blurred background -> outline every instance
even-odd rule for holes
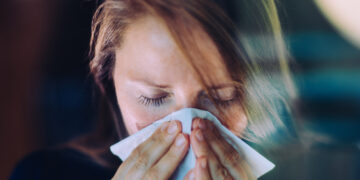
[[[97,2],[89,0],[13,0],[0,3],[1,24],[0,33],[1,60],[0,81],[0,141],[1,145],[0,162],[0,179],[7,179],[17,162],[30,152],[63,143],[75,137],[90,131],[94,128],[95,107],[93,103],[93,81],[89,78],[88,60],[87,56],[91,19]],[[279,8],[284,27],[286,41],[297,65],[295,76],[300,98],[299,110],[303,127],[302,136],[306,149],[292,148],[278,155],[285,157],[280,165],[261,179],[360,179],[360,51],[359,32],[360,14],[351,14],[351,5],[349,10],[339,5],[331,6],[337,0],[301,0],[282,0]],[[219,2],[236,21],[241,7],[236,6],[236,0]],[[341,19],[342,15],[354,18],[348,23]],[[349,0],[339,1],[343,4],[356,1]]]

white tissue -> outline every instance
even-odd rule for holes
[[[150,137],[155,130],[160,126],[162,122],[173,120],[177,120],[181,121],[182,125],[182,129],[184,133],[190,134],[191,132],[192,118],[197,117],[204,119],[207,119],[213,122],[225,139],[228,142],[244,157],[250,168],[250,169],[254,176],[258,178],[269,171],[276,166],[271,162],[265,158],[236,136],[225,127],[221,124],[219,120],[209,112],[197,109],[191,108],[185,108],[170,114],[164,118],[155,122],[134,134],[111,146],[110,148],[113,154],[117,155],[121,160],[125,161],[126,159],[136,147]],[[182,180],[189,170],[195,167],[196,158],[192,150],[192,147],[190,147],[189,151],[171,178],[178,180]]]

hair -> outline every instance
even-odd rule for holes
[[[296,97],[296,90],[293,83],[288,64],[290,57],[282,36],[282,30],[279,19],[275,0],[266,0],[240,1],[245,10],[251,8],[252,10],[245,11],[243,18],[247,21],[251,20],[251,29],[247,29],[245,20],[241,27],[237,27],[222,9],[214,2],[210,0],[105,0],[98,8],[93,17],[90,47],[90,69],[103,101],[102,108],[105,108],[110,116],[99,121],[106,122],[108,130],[101,132],[106,134],[109,140],[107,145],[127,136],[126,130],[122,121],[114,90],[113,75],[113,70],[115,62],[115,50],[122,47],[124,34],[130,24],[145,16],[154,16],[158,18],[165,24],[174,40],[195,72],[197,72],[204,88],[207,88],[203,76],[197,68],[195,61],[202,56],[194,47],[192,31],[193,24],[199,25],[215,44],[219,51],[232,79],[239,85],[238,90],[241,95],[241,104],[248,120],[248,124],[242,138],[249,141],[261,144],[275,139],[284,132],[289,132],[290,121],[288,116],[291,112],[291,103]],[[256,33],[252,33],[257,28]]]

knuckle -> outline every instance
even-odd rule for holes
[[[218,177],[219,177],[224,180],[228,180],[233,178],[230,176],[225,168],[220,168],[216,170],[218,175]]]
[[[143,144],[145,143],[141,144],[137,147],[135,148],[131,154],[131,156],[132,156],[137,159],[137,158],[142,156],[144,152],[143,151],[145,145]]]
[[[215,165],[215,170],[216,174],[222,175],[220,174],[224,173],[222,172],[224,168],[223,167],[221,164],[217,163]]]
[[[180,157],[178,152],[174,152],[176,151],[176,148],[172,148],[168,153],[167,155],[169,160],[171,160],[169,161],[175,160]]]
[[[142,150],[141,146],[139,146],[136,148],[135,149],[132,153],[135,157],[139,157],[141,154],[141,148]]]
[[[133,167],[134,169],[138,170],[142,170],[146,169],[147,165],[148,167],[149,161],[149,153],[147,152],[143,152],[141,156],[138,157]]]
[[[226,166],[231,166],[235,167],[241,162],[241,158],[239,154],[238,153],[234,151],[231,151],[226,153],[222,163]]]
[[[165,141],[165,137],[163,136],[166,136],[162,133],[158,133],[158,134],[151,137],[150,140],[151,141],[156,144],[160,144],[159,145],[164,143]]]
[[[132,169],[131,170],[127,172],[124,176],[125,177],[119,178],[117,179],[127,179],[125,180],[132,179],[136,179],[137,173],[136,175],[137,171]],[[111,180],[116,180],[114,179],[113,179]]]
[[[158,171],[154,168],[153,168],[145,174],[144,179],[149,180],[161,179],[160,178]]]
[[[156,140],[157,139],[162,136],[162,135],[161,131],[155,131],[155,133],[153,133],[149,139],[148,140],[148,141],[152,141],[152,142]]]
[[[217,176],[221,178],[221,179],[225,179],[226,175],[226,173],[225,173],[223,168],[217,168],[216,171]]]
[[[133,169],[138,170],[144,170],[146,166],[146,162],[148,162],[143,158],[139,158],[135,163],[133,167]]]
[[[140,157],[141,153],[141,149],[142,148],[138,147],[136,148],[132,151],[130,156],[129,157],[126,161],[131,161],[129,162],[134,161],[135,161],[139,158],[137,157]]]

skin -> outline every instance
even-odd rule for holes
[[[240,106],[235,100],[234,90],[230,76],[215,45],[200,27],[194,27],[195,42],[204,58],[196,63],[201,74],[207,74],[204,77],[206,82],[212,82],[211,87],[220,94],[217,98],[218,103],[226,102],[224,109],[231,119],[219,117],[214,105],[206,95],[204,90],[201,86],[196,74],[186,62],[185,57],[176,45],[164,24],[158,18],[148,16],[137,20],[130,25],[124,35],[124,40],[121,46],[116,50],[116,61],[113,74],[116,93],[126,129],[130,135],[172,112],[184,108],[189,107],[207,110],[215,115],[235,133],[240,134],[246,126],[246,117],[242,111]],[[238,153],[218,135],[214,127],[205,120],[197,119],[193,122],[193,130],[190,136],[181,132],[181,123],[174,121],[165,123],[147,140],[134,150],[128,159],[122,163],[113,179],[168,179],[184,157],[191,143],[197,158],[197,163],[195,168],[189,172],[185,179],[251,179],[246,165]]]

